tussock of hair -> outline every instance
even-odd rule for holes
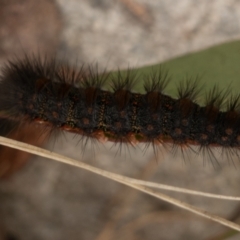
[[[227,106],[226,108],[228,112],[239,112],[240,110],[240,94],[236,94],[234,95],[230,95],[229,100],[227,102]]]
[[[180,99],[188,99],[192,101],[192,102],[196,102],[202,89],[201,90],[200,83],[200,76],[197,76],[195,79],[190,77],[186,77],[186,79],[182,80],[179,82],[179,86],[177,88],[178,93],[177,96]]]
[[[170,78],[168,71],[164,70],[161,65],[158,70],[157,72],[156,70],[154,71],[153,69],[149,76],[145,76],[144,87],[145,92],[147,93],[156,92],[163,93],[171,79]]]
[[[179,149],[185,159],[189,158],[186,149],[196,154],[202,154],[204,159],[208,159],[214,166],[218,162],[213,149],[221,148],[230,162],[234,162],[231,158],[235,157],[239,158],[240,135],[239,130],[240,124],[239,101],[240,95],[231,94],[230,87],[225,90],[214,87],[204,95],[200,77],[186,77],[177,84],[177,97],[173,98],[165,92],[170,79],[169,73],[160,66],[158,72],[154,71],[145,77],[144,86],[145,93],[137,93],[133,91],[140,78],[139,73],[129,68],[123,73],[119,71],[114,74],[106,72],[99,73],[98,65],[83,65],[77,70],[59,62],[54,58],[35,56],[26,56],[22,59],[16,59],[8,62],[2,70],[0,86],[0,118],[10,122],[9,128],[16,129],[25,124],[35,124],[41,126],[43,134],[46,130],[49,136],[60,130],[68,131],[80,136],[79,140],[83,153],[87,143],[90,142],[94,146],[97,141],[103,142],[110,141],[118,145],[120,154],[124,145],[136,147],[138,143],[144,143],[143,153],[149,146],[153,146],[153,150],[157,157],[157,150],[161,148],[169,149],[174,155]],[[199,105],[200,94],[205,100],[205,105]],[[106,90],[109,86],[111,91]]]
[[[207,94],[206,93],[205,104],[207,106],[214,107],[220,109],[224,107],[224,100],[225,102],[230,93],[230,88],[220,90],[218,86],[215,85],[212,89],[211,88]]]
[[[133,90],[136,83],[138,79],[137,74],[133,72],[134,71],[130,68],[129,67],[125,73],[123,73],[119,70],[118,69],[117,76],[118,77],[113,77],[112,75],[111,80],[112,80],[111,87],[113,92],[117,92],[122,90],[129,91],[129,92]]]

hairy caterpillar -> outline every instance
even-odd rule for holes
[[[221,147],[232,154],[236,154],[240,144],[240,132],[239,95],[231,96],[224,111],[220,110],[229,91],[220,91],[215,87],[207,94],[204,106],[199,105],[196,100],[199,93],[198,80],[181,82],[178,87],[178,95],[176,99],[163,93],[169,81],[168,75],[160,70],[145,79],[145,94],[131,92],[137,79],[129,70],[125,76],[119,73],[115,76],[106,73],[100,74],[91,67],[86,68],[82,67],[79,71],[71,70],[53,59],[46,58],[42,60],[38,57],[26,57],[22,60],[10,61],[3,68],[0,85],[0,107],[1,119],[9,121],[19,126],[30,124],[42,125],[51,130],[60,129],[103,141],[107,141],[136,144],[141,142],[154,145],[172,144],[183,148],[193,145],[199,146],[200,151],[214,147]],[[111,80],[111,91],[104,89],[105,82],[109,79]]]

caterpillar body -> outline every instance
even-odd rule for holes
[[[108,141],[135,144],[142,142],[155,145],[168,143],[182,147],[196,145],[203,149],[213,147],[221,147],[237,154],[240,144],[240,126],[239,95],[230,97],[225,112],[220,109],[228,94],[228,90],[220,91],[216,88],[212,89],[207,95],[204,107],[199,105],[196,100],[199,93],[198,78],[194,81],[188,81],[178,86],[178,98],[174,98],[164,93],[165,88],[169,80],[168,75],[160,70],[145,81],[145,94],[132,92],[133,85],[137,80],[136,76],[132,76],[130,69],[125,76],[118,74],[115,78],[109,74],[94,72],[92,67],[86,68],[82,67],[79,71],[71,70],[53,59],[46,58],[42,60],[38,57],[30,57],[26,56],[22,60],[10,61],[3,67],[0,85],[0,117],[9,121],[14,122],[18,125],[34,123],[43,125],[52,129],[60,129],[103,141]],[[111,91],[104,90],[105,82],[111,77]]]

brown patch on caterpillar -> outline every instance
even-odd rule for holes
[[[214,125],[210,124],[208,126],[207,124],[206,130],[210,133],[214,133],[214,129],[215,129]]]
[[[219,92],[214,88],[207,96],[206,106],[200,106],[195,99],[199,92],[196,86],[197,78],[192,84],[188,81],[178,87],[178,100],[164,93],[168,77],[161,73],[153,75],[149,82],[145,84],[145,94],[131,92],[137,76],[131,76],[130,71],[125,75],[118,74],[112,85],[112,92],[102,89],[108,75],[95,73],[91,67],[87,69],[88,75],[82,67],[79,73],[74,71],[68,72],[68,68],[58,64],[53,60],[45,60],[44,63],[37,59],[27,59],[10,62],[4,69],[0,84],[0,108],[1,116],[23,124],[34,123],[46,126],[50,129],[59,129],[96,139],[102,142],[109,141],[122,143],[126,142],[134,146],[139,143],[149,143],[159,145],[170,143],[183,149],[191,145],[195,145],[205,148],[218,147],[238,149],[240,145],[239,129],[240,125],[240,115],[237,109],[239,97],[231,98],[227,111],[221,111],[220,107],[226,94]]]
[[[89,125],[90,122],[88,118],[83,118],[82,120],[84,125]]]
[[[53,113],[52,111],[52,115],[54,118],[58,118],[59,117],[59,113],[55,111]],[[33,105],[30,106],[33,108]]]
[[[152,125],[148,125],[147,128],[148,131],[150,131],[154,130],[154,127]]]
[[[225,131],[226,134],[228,135],[232,135],[233,134],[233,130],[231,128],[227,128]]]
[[[149,105],[150,107],[151,105],[151,111],[153,112],[157,111],[157,110],[159,106],[159,104],[161,100],[161,94],[157,92],[151,92],[147,94],[147,101]]]
[[[36,85],[35,83],[36,90],[40,91],[39,92],[45,87],[46,87],[46,85],[49,81],[50,80],[43,78],[39,78],[41,79],[36,79]],[[36,94],[35,96],[34,94],[33,99],[36,98]]]
[[[128,91],[123,89],[119,89],[121,90],[117,90],[114,94],[114,96],[116,103],[116,104],[118,107],[118,109],[119,111],[124,109],[127,105],[129,102],[130,96],[131,98],[131,93]],[[121,111],[122,115],[125,114],[124,111]]]
[[[207,140],[208,139],[208,135],[206,134],[201,134],[201,136],[200,136],[202,140]]]
[[[174,130],[176,135],[181,135],[182,134],[182,130],[179,128],[175,128],[175,130]]]
[[[185,99],[187,98],[183,99],[180,99],[179,102],[179,106],[181,113],[182,118],[184,118],[188,117],[189,113],[191,112],[193,107],[194,107],[194,103],[189,99]],[[185,124],[187,120],[186,119],[182,119],[185,120]]]
[[[98,89],[97,89],[94,87],[90,87],[86,89],[85,90],[85,95],[86,105],[89,106],[89,110],[90,108],[89,112],[90,114],[92,113],[92,109],[91,107],[92,105],[95,101],[98,93]]]

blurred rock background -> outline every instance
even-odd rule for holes
[[[11,57],[35,53],[56,55],[56,57],[72,64],[78,62],[93,63],[97,62],[100,68],[112,69],[141,66],[156,63],[218,44],[240,38],[240,2],[236,0],[157,0],[54,0],[0,0],[0,65]],[[0,233],[3,239],[27,240],[34,239],[44,240],[83,239],[94,239],[99,240],[120,239],[219,239],[228,229],[145,195],[85,171],[33,156],[26,166],[6,179],[0,181]],[[122,155],[116,154],[118,147],[111,148],[111,144],[95,146],[95,157],[91,153],[94,146],[90,144],[82,155],[82,145],[74,135],[64,133],[45,147],[101,168],[130,176],[172,185],[222,194],[240,195],[239,183],[240,177],[238,170],[223,161],[221,169],[213,169],[211,165],[203,167],[201,157],[186,162],[180,157],[165,154],[156,160],[150,148],[145,154],[139,149],[124,148]],[[237,202],[220,201],[176,194],[171,195],[234,221],[239,218],[240,207]],[[239,235],[234,237],[230,239],[238,239]]]

